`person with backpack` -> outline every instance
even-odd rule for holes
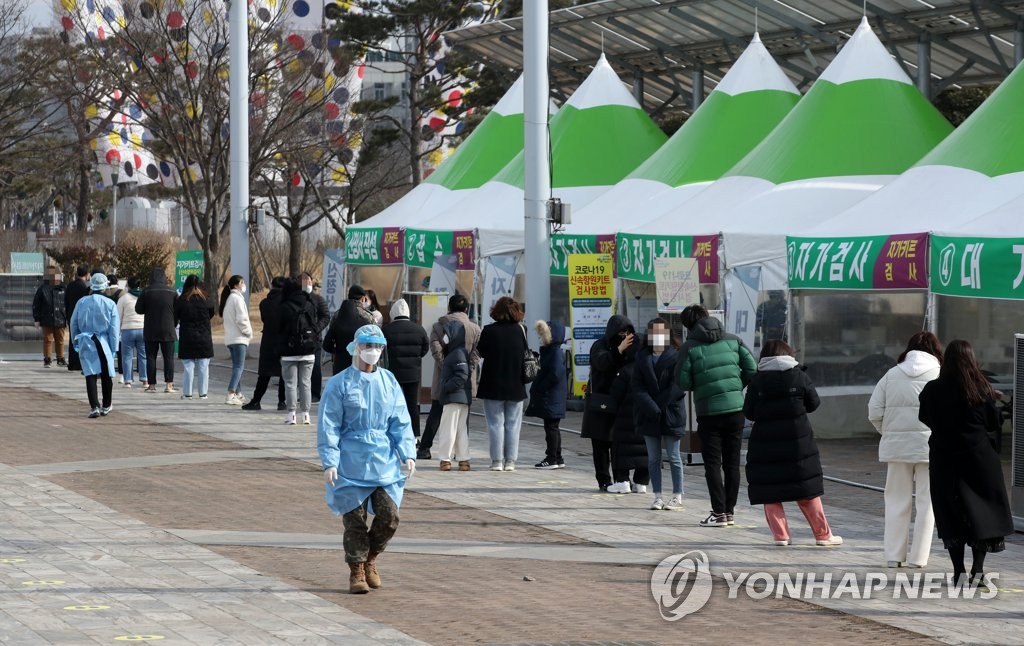
[[[442,342],[444,350],[444,360],[441,368],[440,385],[440,401],[443,406],[437,441],[440,454],[440,462],[439,467],[441,471],[450,471],[453,452],[458,464],[458,471],[471,471],[467,420],[472,399],[471,372],[468,354],[465,347],[466,334],[464,326],[458,320],[450,319],[443,324]]]
[[[301,282],[295,278],[287,278],[282,289],[282,303],[278,339],[282,370],[285,381],[286,404],[288,413],[284,424],[293,425],[297,423],[296,403],[304,425],[311,425],[310,412],[312,394],[311,377],[316,353],[320,351],[318,316],[315,304],[302,289]]]
[[[538,469],[551,469],[566,468],[561,449],[560,420],[565,417],[568,386],[564,352],[561,348],[565,341],[565,326],[557,321],[536,321],[535,328],[541,343],[538,374],[531,386],[529,403],[526,410],[526,415],[543,419],[546,447],[545,458],[534,466]]]

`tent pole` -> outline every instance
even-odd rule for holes
[[[548,0],[534,0],[523,4],[524,45],[523,49],[524,71],[524,155],[525,177],[524,246],[526,265],[526,302],[535,319],[550,320],[550,246],[547,211],[547,201],[551,195],[551,183],[548,128],[549,81],[548,72]],[[531,329],[529,333],[529,346],[539,348],[540,342],[536,332]]]

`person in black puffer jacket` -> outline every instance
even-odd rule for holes
[[[205,399],[208,393],[209,361],[214,356],[211,325],[211,320],[216,309],[201,286],[199,275],[189,275],[184,282],[182,296],[175,300],[173,314],[175,323],[179,326],[179,341],[178,356],[184,364],[184,374],[182,399],[193,399],[193,377],[194,375],[199,397]]]
[[[678,354],[673,345],[668,323],[663,318],[655,318],[648,323],[644,345],[638,350],[633,375],[634,416],[637,432],[644,437],[654,497],[651,510],[670,510],[682,507],[683,480],[680,444],[685,428],[686,417],[683,405],[685,393],[675,382],[674,372]],[[663,447],[668,456],[671,470],[673,496],[666,502],[662,497],[662,453]]]
[[[440,471],[451,471],[451,460],[453,453],[459,464],[459,471],[470,471],[470,456],[467,419],[472,398],[471,372],[468,353],[465,346],[465,328],[460,321],[452,319],[444,322],[441,342],[443,346],[444,358],[441,369],[440,382],[440,399],[443,409],[437,438],[437,442],[440,452]]]
[[[347,344],[353,340],[356,330],[365,325],[374,323],[373,316],[367,309],[370,304],[370,300],[363,288],[358,285],[354,285],[349,288],[348,297],[340,306],[328,325],[326,333],[323,338],[323,350],[332,354],[333,374],[338,374],[352,365],[352,356],[346,351]],[[379,367],[388,367],[383,364]]]
[[[50,265],[46,270],[44,279],[34,295],[32,309],[33,319],[37,327],[42,329],[44,341],[44,366],[48,368],[52,365],[51,353],[56,349],[56,361],[58,366],[65,366],[64,352],[65,329],[68,324],[68,317],[65,310],[65,295],[66,289],[63,283],[63,278],[58,267]]]
[[[613,481],[611,472],[613,429],[616,415],[600,411],[595,404],[600,396],[610,396],[612,384],[626,360],[625,353],[637,340],[632,322],[624,315],[614,315],[608,320],[604,337],[593,342],[589,355],[590,375],[582,424],[581,437],[592,441],[595,476],[601,491],[605,492]]]
[[[398,299],[391,308],[391,321],[381,329],[387,341],[386,351],[388,358],[387,367],[394,375],[402,390],[411,420],[414,436],[418,438],[420,434],[419,394],[421,383],[422,359],[429,350],[429,339],[423,327],[410,319],[410,312],[407,302],[403,299]]]
[[[282,275],[272,279],[271,288],[259,305],[262,328],[259,350],[258,377],[252,398],[240,407],[244,410],[257,411],[261,410],[261,401],[273,377],[278,377],[278,410],[286,410],[284,384],[281,374],[281,367],[278,343],[278,334],[280,311],[282,299],[282,289],[285,279]]]
[[[794,357],[794,351],[785,341],[773,340],[764,345],[756,373],[750,382],[745,398],[743,410],[746,417],[754,422],[749,441],[746,470],[750,504],[763,504],[766,519],[777,546],[790,545],[790,534],[782,502],[796,501],[812,529],[818,546],[842,545],[842,538],[833,535],[822,506],[823,477],[819,454],[807,414],[819,408],[820,400],[810,379]]]
[[[545,459],[534,466],[539,469],[549,469],[564,468],[565,464],[561,451],[560,420],[565,417],[568,386],[564,352],[562,347],[565,342],[565,326],[557,321],[538,321],[534,324],[541,343],[539,362],[539,372],[530,389],[530,400],[525,414],[532,417],[538,417],[543,420],[546,445]]]

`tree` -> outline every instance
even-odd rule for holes
[[[334,21],[333,31],[351,57],[401,62],[407,80],[401,102],[408,110],[408,123],[400,116],[387,117],[402,134],[408,159],[408,171],[413,187],[422,181],[424,162],[451,139],[459,136],[451,127],[465,116],[470,107],[461,98],[466,86],[465,69],[461,59],[449,56],[442,33],[470,22],[493,17],[495,8],[469,0],[353,0],[347,10],[339,7],[329,14]]]
[[[102,72],[109,85],[110,97],[120,96],[134,123],[147,130],[141,145],[156,160],[162,160],[177,170],[179,197],[204,252],[205,282],[212,289],[219,283],[225,265],[220,251],[229,226],[228,24],[223,6],[200,0],[181,0],[173,3],[124,4],[124,15],[107,20],[108,38],[87,41],[102,66]],[[303,154],[309,143],[297,135],[312,117],[322,114],[333,87],[351,71],[336,48],[327,62],[318,58],[305,38],[293,33],[286,21],[289,5],[281,2],[272,10],[266,5],[254,5],[249,31],[250,153],[250,181],[260,177],[261,169],[277,158]],[[159,175],[154,162],[137,169],[154,179]],[[106,107],[113,112],[121,108],[111,98]]]
[[[960,88],[953,88],[945,90],[935,97],[932,104],[955,126],[960,125],[987,99],[998,86],[994,85]]]

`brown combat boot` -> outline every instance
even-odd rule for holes
[[[364,564],[364,572],[366,582],[371,589],[379,589],[382,585],[380,577],[376,567],[375,561],[379,554],[380,553],[369,552],[367,560]]]
[[[349,589],[351,594],[364,594],[369,592],[370,588],[367,582],[364,572],[364,563],[349,563],[350,571]]]

